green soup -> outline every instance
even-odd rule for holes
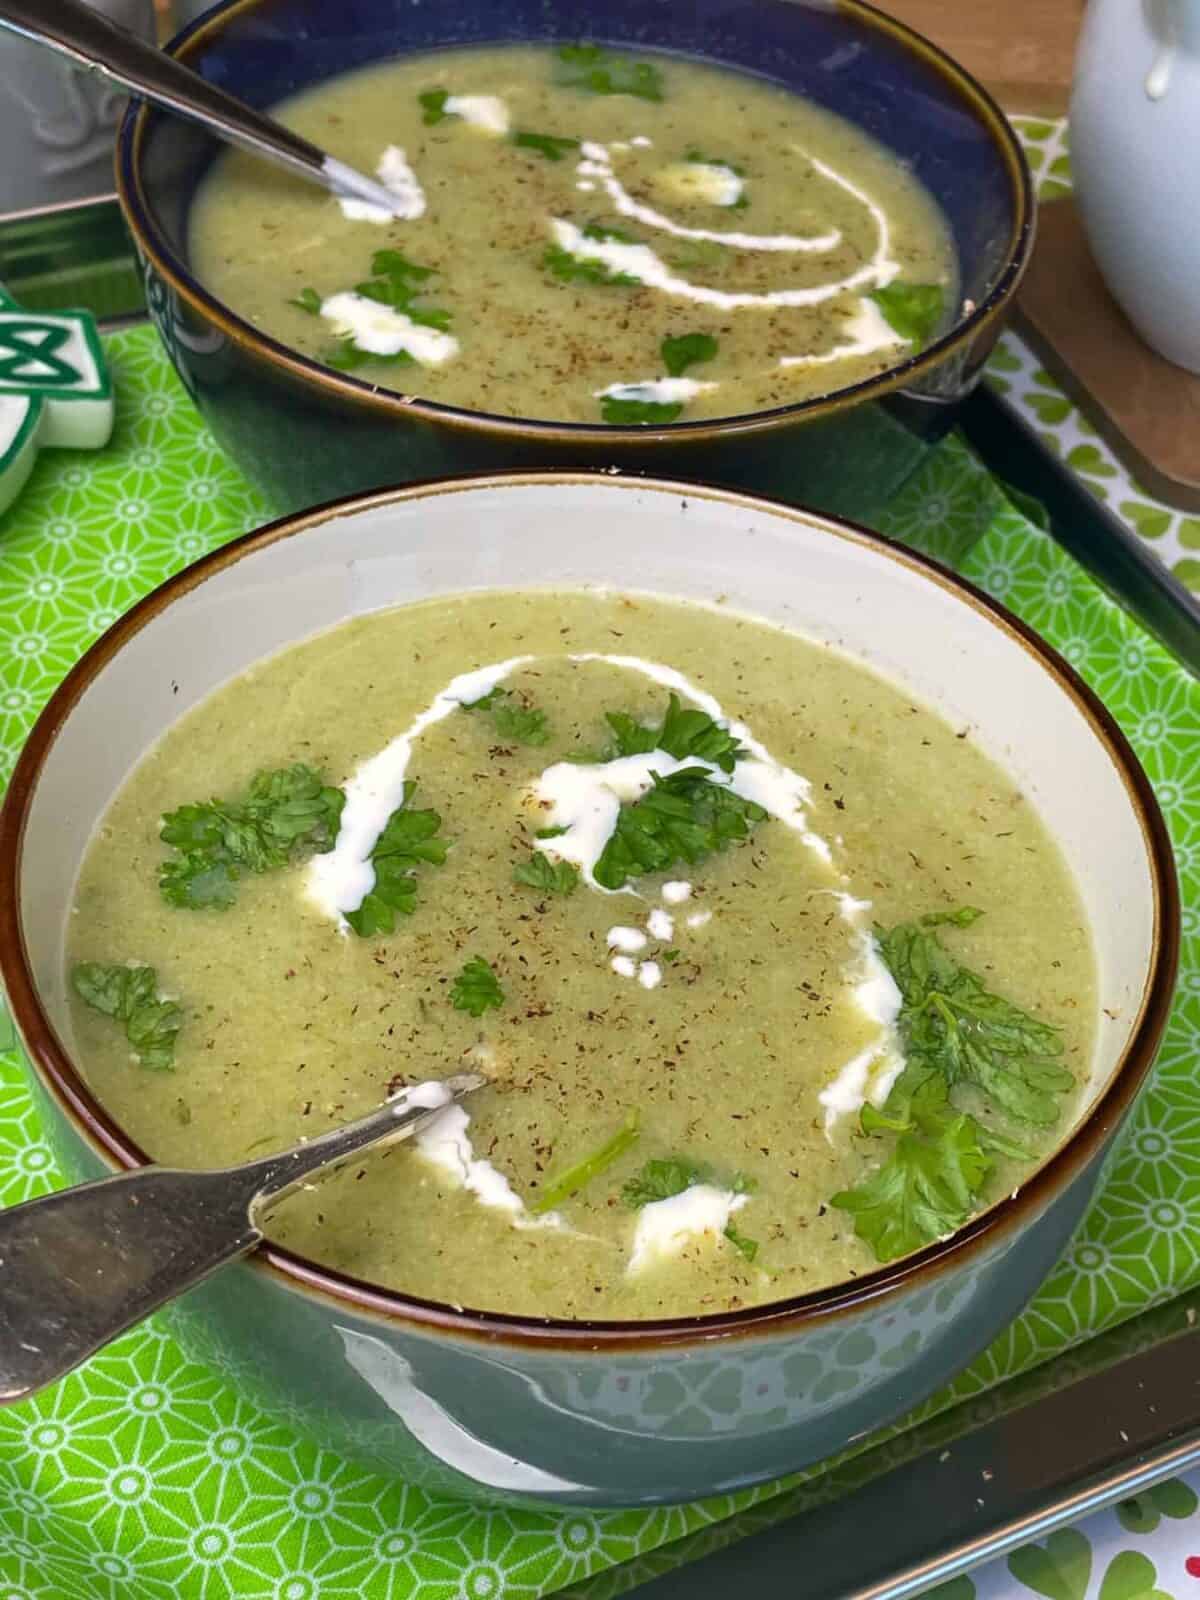
[[[68,949],[82,1067],[106,1106],[156,1159],[186,1165],[232,1164],[363,1114],[399,1087],[473,1067],[491,1081],[417,1140],[369,1158],[281,1207],[270,1234],[318,1262],[421,1296],[512,1313],[633,1318],[709,1312],[793,1295],[852,1277],[945,1233],[1013,1186],[1068,1125],[1092,1055],[1095,1001],[1090,940],[1073,882],[1030,805],[969,737],[835,650],[734,614],[659,599],[529,591],[474,594],[373,614],[294,647],[222,688],[175,726],[134,772],[104,818],[80,875]]]
[[[955,318],[957,273],[947,226],[934,202],[903,164],[847,122],[766,80],[675,58],[616,56],[595,46],[485,48],[437,52],[358,71],[283,104],[279,120],[394,189],[403,219],[374,219],[239,152],[223,156],[196,196],[190,250],[199,280],[239,314],[290,347],[377,385],[484,412],[574,422],[661,423],[763,411],[851,385],[902,362]]]

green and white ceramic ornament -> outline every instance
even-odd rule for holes
[[[113,390],[93,316],[83,310],[51,313],[25,311],[0,285],[0,513],[4,512],[24,487],[41,447],[95,449],[108,444],[114,421]]]

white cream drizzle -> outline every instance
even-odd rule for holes
[[[735,309],[748,306],[808,306],[822,303],[866,284],[881,284],[891,281],[895,271],[884,274],[871,262],[845,278],[830,284],[801,288],[767,291],[760,293],[725,291],[694,283],[675,274],[648,245],[587,238],[579,228],[564,219],[550,218],[550,224],[556,243],[578,259],[600,261],[614,272],[624,274],[669,295],[724,309]]]
[[[648,942],[647,935],[638,929],[619,925],[610,928],[605,938],[609,947],[627,953],[635,953],[645,948]]]
[[[594,393],[596,398],[609,398],[663,404],[686,402],[702,392],[718,388],[718,383],[701,381],[684,377],[664,377],[652,380],[645,380],[629,383],[615,383]]]
[[[643,988],[650,990],[659,986],[662,980],[662,970],[660,964],[653,960],[646,960],[641,963],[638,970],[638,982]]]
[[[504,100],[497,96],[485,95],[473,95],[457,96],[453,95],[446,98],[444,109],[447,114],[458,117],[472,126],[493,136],[502,137],[508,133],[510,126],[510,116]]]
[[[709,1235],[715,1240],[723,1234],[732,1216],[747,1203],[748,1196],[707,1184],[695,1184],[676,1195],[644,1205],[639,1211],[627,1271],[635,1275],[665,1257],[677,1255],[691,1240]]]
[[[660,908],[655,908],[650,911],[646,924],[648,933],[655,939],[661,941],[669,940],[672,936],[674,929],[674,920],[669,913]]]
[[[377,166],[376,174],[383,185],[395,198],[395,206],[389,209],[371,202],[346,196],[338,196],[338,203],[346,219],[384,224],[397,220],[415,220],[424,215],[426,208],[426,196],[401,147],[388,145]]]
[[[876,939],[865,920],[872,904],[844,893],[835,896],[843,919],[855,927],[859,953],[858,966],[852,993],[856,1008],[881,1027],[879,1037],[845,1063],[817,1098],[825,1110],[825,1130],[828,1137],[842,1116],[857,1115],[867,1101],[879,1108],[886,1100],[905,1063],[896,1024],[902,1007],[902,995],[880,954]]]
[[[424,366],[439,366],[456,356],[460,350],[459,342],[451,334],[418,323],[402,312],[353,291],[341,291],[326,298],[321,304],[320,316],[330,322],[339,338],[350,338],[358,349],[377,355],[394,355],[404,351]]]
[[[830,350],[819,354],[780,357],[779,365],[784,368],[813,366],[835,362],[852,357],[873,354],[910,343],[892,328],[875,302],[866,298],[860,298],[857,309],[844,322],[843,327],[849,338],[834,344]]]
[[[564,1225],[560,1215],[552,1211],[537,1217],[531,1216],[505,1176],[489,1162],[475,1157],[471,1141],[467,1133],[471,1118],[462,1105],[449,1105],[414,1135],[414,1145],[420,1155],[454,1182],[474,1195],[483,1206],[508,1213],[514,1227],[561,1229]]]
[[[696,929],[704,926],[712,920],[712,912],[706,909],[688,915],[686,919],[686,926],[690,929]]]
[[[744,180],[729,166],[723,163],[689,161],[671,164],[661,169],[655,176],[655,183],[676,199],[725,207],[735,207],[745,191]]]
[[[524,654],[456,676],[410,724],[406,730],[357,769],[343,786],[346,797],[334,850],[312,857],[305,874],[305,891],[318,907],[347,931],[343,912],[356,909],[374,886],[375,873],[368,858],[390,815],[402,802],[406,775],[415,741],[429,728],[462,707],[483,697],[532,657]]]
[[[672,880],[664,883],[661,888],[661,897],[666,904],[680,904],[687,901],[691,897],[692,891],[692,884],[684,880]]]
[[[780,252],[826,252],[836,247],[843,237],[838,229],[819,235],[759,235],[734,231],[719,231],[684,226],[630,195],[614,174],[609,147],[586,140],[581,147],[581,159],[576,169],[579,176],[597,181],[608,195],[617,213],[648,226],[680,238],[714,242],[740,249]],[[810,157],[812,166],[824,177],[846,189],[869,206],[882,224],[884,240],[888,237],[886,217],[869,200],[821,162]]]
[[[610,965],[612,970],[619,976],[626,978],[632,978],[636,975],[638,964],[628,955],[619,955],[612,958]]]

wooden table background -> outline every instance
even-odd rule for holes
[[[932,39],[979,78],[1007,110],[1060,116],[1066,112],[1075,44],[1083,13],[1084,0],[881,0],[881,7]]]

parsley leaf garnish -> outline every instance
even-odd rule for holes
[[[557,52],[560,65],[558,80],[563,85],[599,95],[625,94],[656,102],[663,99],[661,73],[654,64],[614,54],[595,44],[562,45]]]
[[[1075,1085],[1073,1075],[1056,1059],[1064,1051],[1060,1031],[986,989],[981,978],[958,962],[931,931],[917,923],[905,923],[878,934],[880,954],[901,991],[903,1003],[898,1022],[905,1058],[909,1065],[937,1070],[951,1089],[960,1081],[975,1085],[1012,1118],[1041,1127],[1053,1126],[1060,1113],[1060,1096]]]
[[[451,1003],[456,1009],[464,1011],[477,1018],[489,1009],[497,1009],[504,1003],[505,995],[496,975],[489,963],[481,957],[476,956],[467,961],[454,981],[450,991]]]
[[[311,315],[319,315],[322,303],[321,298],[313,287],[304,287],[295,298],[294,296],[288,303],[295,306]]]
[[[732,773],[737,762],[746,752],[729,732],[705,712],[695,708],[684,708],[674,692],[669,696],[667,709],[660,724],[646,724],[626,713],[610,713],[605,716],[615,737],[615,744],[609,759],[662,749],[678,760],[693,758],[710,762],[726,773]]]
[[[501,738],[537,747],[543,746],[550,740],[551,732],[546,713],[523,704],[519,698],[501,686],[497,686],[476,701],[464,704],[464,710],[487,713],[495,731]]]
[[[534,851],[528,860],[520,864],[514,869],[513,878],[516,883],[532,887],[542,892],[554,895],[565,896],[573,892],[579,883],[579,870],[574,864],[566,861],[552,861],[543,851]]]
[[[416,784],[410,781],[405,783],[400,806],[391,813],[371,852],[370,861],[375,871],[375,882],[356,910],[345,912],[346,921],[360,937],[394,933],[397,915],[411,915],[415,907],[418,884],[413,872],[422,863],[441,865],[445,861],[448,843],[436,836],[441,828],[441,816],[432,809],[408,809]]]
[[[418,94],[418,101],[423,109],[422,120],[425,125],[434,125],[454,114],[445,110],[446,101],[451,97],[447,89],[433,89]]]
[[[920,1130],[901,1134],[891,1158],[863,1182],[832,1197],[831,1204],[853,1215],[856,1234],[871,1246],[879,1262],[890,1261],[954,1232],[970,1217],[993,1165],[981,1142],[981,1128],[972,1116],[952,1113],[945,1098],[936,1112],[931,1103],[912,1125]]]
[[[935,284],[925,285],[894,283],[871,292],[869,296],[880,309],[885,319],[897,334],[911,343],[919,350],[928,342],[942,317],[945,297],[942,286]]]
[[[876,1136],[899,1135],[891,1158],[861,1183],[834,1196],[831,1204],[854,1215],[856,1231],[885,1262],[953,1232],[976,1210],[995,1155],[1028,1160],[1031,1152],[955,1107],[950,1094],[958,1083],[972,1084],[1011,1118],[1049,1127],[1060,1114],[1060,1095],[1075,1084],[1072,1074],[1055,1058],[1063,1052],[1060,1032],[986,989],[980,977],[958,963],[928,928],[937,925],[967,927],[982,914],[968,906],[954,912],[939,913],[877,933],[881,956],[901,990],[902,1004],[898,1025],[907,1065],[882,1108],[863,1107],[862,1132]]]
[[[85,962],[76,964],[71,974],[73,987],[88,1006],[123,1024],[127,1040],[137,1055],[141,1066],[149,1070],[169,1070],[173,1069],[175,1039],[183,1023],[183,1011],[176,1002],[158,998],[156,969],[145,965],[131,966]]]
[[[161,817],[160,838],[180,854],[164,862],[159,875],[160,892],[169,905],[191,909],[224,908],[235,902],[237,881],[244,873],[263,873],[333,848],[345,799],[342,790],[325,784],[320,774],[301,763],[290,767],[257,773],[243,797],[230,801],[217,799],[181,807]]]
[[[639,1114],[635,1111],[630,1113],[621,1128],[605,1143],[555,1178],[550,1178],[536,1203],[529,1208],[534,1214],[545,1213],[572,1196],[613,1165],[640,1138]]]
[[[621,1199],[629,1209],[639,1209],[648,1204],[673,1197],[696,1184],[707,1182],[712,1176],[712,1169],[706,1164],[696,1162],[684,1157],[649,1159],[639,1171],[622,1186]]]
[[[664,338],[660,348],[664,364],[670,376],[680,376],[693,364],[714,359],[718,350],[718,340],[708,333],[691,333],[679,336]]]
[[[539,153],[546,159],[555,162],[560,162],[569,152],[579,149],[581,141],[577,138],[538,134],[533,132],[518,130],[511,135],[511,143],[518,148],[530,149]]]
[[[738,1251],[748,1263],[752,1263],[756,1258],[759,1247],[758,1241],[743,1234],[738,1230],[731,1220],[724,1229],[724,1236]]]
[[[979,908],[964,906],[953,911],[929,913],[922,916],[919,920],[921,927],[932,928],[940,926],[950,926],[958,928],[969,927],[984,914]]]
[[[601,398],[601,419],[606,423],[618,425],[669,423],[679,416],[683,408],[681,403],[657,402],[606,395]]]
[[[435,271],[412,262],[400,252],[393,249],[382,249],[373,254],[371,266],[372,277],[355,285],[355,293],[405,314],[414,322],[446,331],[452,319],[451,313],[444,309],[420,307],[413,303]]]
[[[713,782],[703,767],[684,767],[664,778],[653,773],[653,788],[633,804],[621,806],[615,826],[592,871],[596,882],[609,890],[621,889],[631,878],[666,870],[681,859],[691,865],[749,835],[750,829],[768,815],[762,807]]]

